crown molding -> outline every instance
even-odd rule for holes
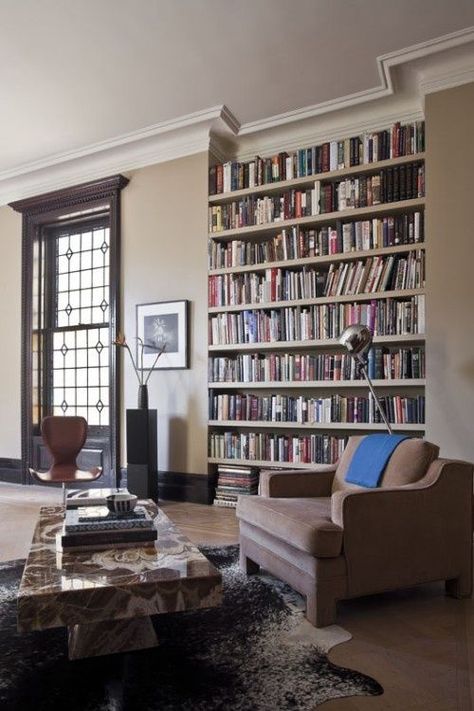
[[[210,150],[211,160],[222,161],[238,155],[241,160],[260,152],[269,154],[279,150],[292,150],[303,145],[385,127],[397,120],[412,121],[423,117],[423,99],[426,94],[474,81],[474,26],[377,57],[379,85],[356,93],[259,120],[242,124],[226,105],[218,105],[71,151],[58,154],[0,172],[0,204],[6,203],[114,174],[124,172]],[[457,51],[456,62],[451,60]]]
[[[39,160],[30,162],[9,170],[0,171],[0,182],[15,177],[54,166],[62,163],[74,161],[92,155],[105,152],[131,144],[138,146],[149,140],[164,137],[171,133],[182,133],[184,129],[192,128],[198,125],[210,125],[215,121],[220,120],[233,132],[238,129],[239,123],[227,107],[223,106],[216,106],[171,120],[164,121],[138,130],[126,133],[114,138],[99,142],[74,150],[61,153]]]
[[[242,124],[239,131],[239,136],[275,128],[284,124],[309,119],[326,113],[339,111],[365,103],[382,99],[395,93],[394,86],[394,69],[400,65],[410,63],[436,53],[445,52],[466,44],[474,43],[474,26],[464,29],[377,57],[377,65],[380,81],[379,85],[365,90],[341,97],[255,121]]]
[[[99,179],[105,175],[125,172],[151,165],[208,151],[211,133],[225,140],[225,135],[233,135],[239,123],[226,106],[217,106],[207,110],[181,117],[175,121],[168,121],[75,151],[59,154],[50,158],[28,164],[13,170],[0,172],[0,204],[4,204],[88,181]]]
[[[469,83],[474,82],[474,67],[468,69],[450,72],[432,79],[421,80],[419,84],[420,90],[424,96],[436,92],[457,87]]]

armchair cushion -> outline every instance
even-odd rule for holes
[[[334,524],[331,519],[331,498],[267,498],[256,496],[241,496],[238,501],[237,510],[238,518],[284,541],[300,550],[316,557],[335,557],[341,553],[342,545],[342,530],[340,526]]]
[[[350,463],[344,481],[368,488],[378,488],[389,460],[397,446],[406,439],[408,435],[396,434],[375,433],[369,436],[362,438],[357,449],[354,453]]]
[[[431,463],[439,456],[439,447],[419,438],[410,438],[403,441],[396,447],[385,468],[380,484],[380,488],[388,488],[410,484],[419,481],[426,473]],[[347,445],[339,461],[333,482],[332,493],[342,490],[361,490],[359,486],[345,481],[350,462],[363,436],[355,436],[349,438]]]

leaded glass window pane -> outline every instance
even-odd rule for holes
[[[56,237],[55,248],[54,315],[52,321],[52,344],[51,365],[52,369],[51,398],[53,414],[76,415],[84,416],[90,425],[109,425],[109,236],[109,228],[101,226],[92,229],[88,227],[83,231],[76,228],[70,232],[65,232]]]

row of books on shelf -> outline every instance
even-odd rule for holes
[[[349,325],[359,323],[367,325],[374,335],[394,335],[423,334],[425,329],[425,305],[424,294],[403,299],[374,299],[369,302],[344,303],[313,305],[306,307],[299,306],[274,309],[246,310],[240,312],[218,313],[209,319],[209,344],[214,345],[227,345],[253,343],[267,343],[283,341],[306,341],[338,338],[344,329]]]
[[[220,205],[210,205],[209,210],[209,232],[213,233],[250,226],[266,225],[285,220],[295,219],[346,210],[373,206],[423,197],[425,193],[424,163],[414,163],[380,171],[378,174],[325,183],[317,180],[311,188],[286,190],[280,194],[263,196],[249,195],[239,200]]]
[[[217,486],[214,500],[214,504],[218,506],[236,507],[239,496],[254,495],[258,493],[259,472],[256,468],[241,466],[231,466],[219,465],[217,469]]]
[[[124,514],[115,514],[109,511],[106,506],[96,505],[91,505],[74,508],[67,508],[61,542],[63,549],[69,551],[87,549],[100,549],[106,547],[122,548],[132,546],[153,544],[157,539],[157,531],[153,519],[143,506],[137,506],[134,510]]]
[[[302,177],[397,157],[415,154],[424,150],[424,122],[420,121],[403,125],[396,123],[389,129],[367,133],[336,141],[326,142],[320,145],[299,149],[293,152],[282,152],[266,158],[256,156],[253,160],[245,162],[231,161],[213,166],[209,169],[209,193],[213,195],[242,189],[251,188],[268,183]]]
[[[377,249],[399,245],[421,243],[424,238],[424,214],[419,211],[410,213],[367,220],[345,222],[337,219],[335,226],[326,226],[316,229],[308,229],[297,226],[284,229],[278,235],[263,241],[235,240],[220,242],[214,239],[209,241],[209,269],[217,269],[257,265],[279,261],[350,253],[364,250]]]
[[[272,353],[264,354],[252,353],[248,354],[244,353],[233,357],[210,357],[208,364],[208,379],[210,383],[263,383],[268,382],[295,383],[316,381],[337,382],[363,379],[358,363],[353,357],[345,353],[322,353],[317,355],[304,353]],[[423,379],[425,375],[425,349],[421,346],[398,348],[375,346],[368,351],[367,365],[369,376],[373,379]]]
[[[355,260],[348,262],[332,263],[327,270],[304,266],[298,269],[269,268],[262,272],[250,272],[209,276],[208,291],[208,302],[210,307],[229,306],[306,299],[314,299],[342,295],[347,296],[397,290],[422,288],[425,283],[425,250],[416,250],[404,255],[393,255],[368,257],[364,260]]]
[[[327,397],[290,396],[279,393],[267,395],[257,395],[249,393],[220,393],[216,395],[211,393],[209,400],[209,418],[214,421],[261,422],[305,424],[354,423],[377,423],[383,421],[376,407],[373,396],[348,396],[334,395]],[[381,405],[388,420],[395,424],[423,424],[425,419],[425,399],[422,395],[411,397],[396,395],[380,396]]]
[[[347,436],[339,436],[324,434],[287,435],[264,432],[248,432],[227,431],[223,432],[211,432],[209,438],[209,457],[218,459],[264,461],[270,465],[274,463],[322,463],[333,464],[339,459],[347,443]]]

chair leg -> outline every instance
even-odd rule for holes
[[[318,628],[335,624],[336,620],[336,600],[330,591],[317,587],[314,591],[306,595],[306,618],[312,625]]]
[[[260,566],[252,560],[246,556],[245,552],[241,544],[240,551],[240,567],[242,571],[248,575],[256,574],[260,571]]]
[[[62,482],[63,503],[63,507],[66,512],[66,491],[65,482]]]

